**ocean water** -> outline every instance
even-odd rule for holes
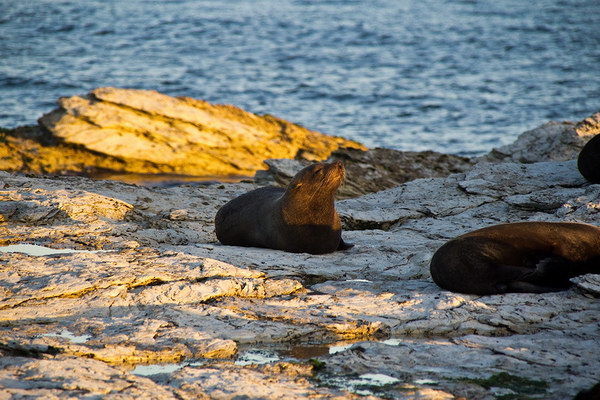
[[[170,95],[195,97],[217,103],[233,104],[253,112],[273,114],[321,132],[356,139],[371,147],[380,146],[404,150],[433,150],[472,156],[513,141],[520,133],[550,120],[579,120],[600,109],[600,4],[598,0],[363,0],[85,0],[0,0],[0,126],[9,127],[35,123],[38,117],[54,108],[58,97],[83,94],[96,87],[109,86],[157,90]]]

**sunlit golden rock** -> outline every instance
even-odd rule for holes
[[[137,173],[175,173],[191,175],[253,175],[256,170],[266,168],[262,161],[269,158],[301,158],[309,160],[321,160],[327,158],[331,152],[341,147],[364,149],[359,143],[337,137],[328,136],[269,115],[260,116],[229,105],[215,105],[188,97],[171,97],[154,91],[110,88],[99,88],[84,96],[67,97],[59,99],[59,108],[41,117],[38,122],[62,143],[78,146],[92,154],[100,154],[123,162],[118,170]]]

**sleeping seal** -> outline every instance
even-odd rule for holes
[[[526,292],[539,293],[564,290],[571,286],[569,279],[575,276],[588,273],[600,273],[600,228],[592,225],[577,223],[539,222],[523,222],[491,226],[465,234],[447,242],[436,251],[431,261],[430,270],[434,282],[442,288],[455,292],[484,295],[512,292]]]

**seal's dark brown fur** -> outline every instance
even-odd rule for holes
[[[593,137],[582,149],[578,157],[578,168],[581,174],[591,183],[600,183],[600,134]]]
[[[571,285],[570,278],[587,273],[600,273],[600,228],[591,225],[578,223],[524,222],[491,226],[465,234],[447,242],[437,250],[431,261],[430,270],[434,282],[444,289],[457,292],[483,295],[511,292],[532,292],[537,293],[564,290]]]
[[[299,253],[323,254],[352,247],[341,239],[341,222],[334,205],[334,194],[344,179],[345,169],[341,162],[319,163],[311,165],[298,172],[286,189],[273,187],[260,188],[242,195],[225,204],[217,213],[215,220],[215,229],[218,240],[222,243],[228,245],[263,247]]]

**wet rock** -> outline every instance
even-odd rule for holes
[[[299,367],[288,363],[281,363],[261,368],[252,367],[243,367],[223,363],[197,367],[186,367],[173,374],[166,383],[183,399],[195,399],[200,398],[223,399],[248,398],[259,399],[295,399],[316,398],[339,399],[363,399],[364,397],[350,394],[341,390],[315,386],[306,378],[312,376],[311,370],[298,374]],[[367,400],[377,398],[368,395]]]
[[[59,99],[59,108],[41,117],[39,123],[61,142],[82,147],[93,153],[102,154],[125,162],[121,171],[136,172],[163,172],[193,175],[252,175],[256,170],[264,168],[263,160],[270,158],[293,158],[298,157],[309,160],[326,159],[331,152],[341,146],[364,148],[361,144],[341,138],[324,135],[272,116],[259,116],[228,105],[213,105],[206,102],[186,97],[176,98],[164,95],[154,91],[123,89],[105,87],[96,89],[84,96],[76,96]],[[149,171],[141,167],[141,163],[151,164],[155,167]]]
[[[379,148],[363,151],[357,149],[345,148],[333,152],[329,159],[334,161],[340,160],[345,163],[347,170],[347,175],[352,178],[346,184],[344,188],[348,193],[347,197],[353,197],[398,186],[402,183],[421,178],[445,177],[453,173],[463,172],[470,168],[473,164],[468,158],[429,151],[416,152],[400,151],[389,149]]]
[[[590,339],[579,339],[575,336],[564,336],[560,334],[539,335],[515,335],[507,337],[487,337],[470,335],[457,339],[407,339],[390,340],[383,343],[358,343],[346,350],[325,358],[326,368],[330,373],[345,374],[380,374],[404,380],[407,376],[416,387],[442,387],[458,397],[470,398],[495,399],[502,389],[518,398],[524,396],[531,398],[556,399],[569,399],[578,391],[553,383],[563,381],[567,375],[575,388],[584,388],[594,383],[588,370],[586,351],[598,342]],[[424,359],[439,358],[435,368],[430,368]],[[579,356],[574,357],[574,350]]]

